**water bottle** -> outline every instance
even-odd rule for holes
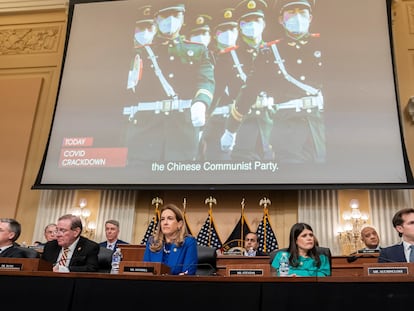
[[[120,262],[122,259],[122,255],[121,250],[120,248],[116,248],[115,252],[112,255],[111,272],[111,274],[115,274],[119,273]]]
[[[248,256],[251,257],[255,256],[255,253],[253,249],[254,248],[250,248],[247,253]]]
[[[284,252],[283,253],[279,261],[279,276],[283,277],[284,276],[288,276],[289,274],[289,264],[288,253]]]

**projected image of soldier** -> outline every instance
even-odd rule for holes
[[[205,160],[231,160],[231,150],[221,150],[220,139],[225,129],[226,123],[235,100],[240,90],[241,86],[245,84],[247,76],[239,55],[239,48],[238,43],[239,32],[237,20],[234,14],[234,8],[225,8],[217,11],[213,18],[213,25],[212,29],[213,37],[212,43],[210,44],[215,63],[215,75],[216,89],[213,103],[208,112],[208,119],[202,137],[202,142],[203,146],[202,155]]]
[[[157,29],[153,18],[152,5],[144,5],[138,9],[138,18],[135,25],[134,37],[133,39],[134,45],[134,49],[140,48],[146,45],[150,45],[153,39],[157,32]],[[136,52],[134,56],[128,76],[127,89],[131,89],[135,93],[135,87],[137,86],[142,65],[141,66],[142,61],[140,53]]]
[[[244,72],[247,78],[237,97],[226,124],[226,128],[220,140],[222,151],[231,151],[232,160],[259,160],[263,159],[271,160],[275,157],[269,141],[269,137],[273,124],[273,100],[269,91],[278,87],[279,78],[272,70],[269,74],[269,69],[272,65],[272,60],[267,57],[268,51],[267,43],[264,41],[263,34],[266,26],[265,15],[267,4],[264,0],[243,0],[235,8],[240,33],[239,37],[237,53]]]
[[[198,13],[191,17],[189,22],[184,26],[185,32],[185,36],[189,41],[197,43],[202,44],[207,48],[208,48],[211,41],[211,30],[212,16],[208,14],[202,13]]]
[[[315,5],[314,0],[278,0],[273,16],[281,26],[283,36],[278,39],[277,47],[286,71],[281,70],[281,74],[291,81],[276,100],[275,105],[276,112],[271,138],[271,142],[279,162],[299,163],[324,162],[326,155],[325,128],[323,115],[324,101],[322,94],[323,83],[322,79],[323,71],[323,66],[320,34],[309,31],[314,17]],[[302,91],[297,95],[298,90]]]
[[[143,161],[192,161],[196,159],[199,144],[200,130],[205,123],[207,109],[211,104],[214,92],[214,68],[207,49],[204,45],[186,40],[180,32],[183,26],[186,7],[183,2],[160,0],[153,4],[153,17],[157,30],[157,35],[153,38],[152,43],[141,46],[136,49],[140,58],[138,79],[135,89],[136,101],[125,107],[123,112],[128,120],[129,124],[126,132],[126,144],[128,148],[128,165],[132,166]]]

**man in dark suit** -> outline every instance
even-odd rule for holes
[[[69,214],[59,217],[57,224],[57,239],[46,243],[43,251],[42,258],[54,264],[53,271],[58,272],[94,272],[98,271],[98,260],[99,244],[82,236],[81,235],[83,227],[81,219],[77,216]]]
[[[414,208],[405,208],[396,212],[392,220],[393,226],[397,230],[398,234],[402,239],[401,243],[396,244],[388,247],[381,248],[379,257],[378,258],[378,262],[386,263],[387,262],[414,262]]]
[[[19,237],[21,233],[21,224],[14,219],[8,218],[0,218],[0,257],[17,258],[25,258],[27,257],[26,253],[23,248],[19,247],[16,241]]]
[[[259,245],[258,238],[258,234],[254,232],[250,232],[245,235],[244,244],[245,251],[243,255],[251,257],[256,256],[267,256],[267,254],[258,250]]]
[[[100,242],[98,246],[110,249],[113,251],[115,251],[119,244],[129,244],[129,243],[119,239],[118,237],[120,232],[119,225],[119,221],[110,219],[112,220],[107,220],[105,223],[105,229],[106,241]]]

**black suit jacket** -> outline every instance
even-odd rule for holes
[[[39,257],[39,254],[34,250],[33,250],[26,248],[21,247],[16,244],[14,244],[14,245],[6,249],[0,253],[0,257],[15,258],[34,258]]]
[[[88,239],[81,236],[75,248],[71,259],[69,265],[69,271],[76,272],[97,272],[99,268],[98,263],[98,259],[99,245],[95,242]],[[58,245],[57,239],[46,243],[43,250],[42,259],[43,259],[53,264],[57,263],[56,262],[62,247]]]

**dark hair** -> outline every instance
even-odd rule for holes
[[[248,234],[252,234],[255,235],[257,240],[259,240],[259,237],[257,232],[250,231],[248,232],[244,235],[244,238],[245,240]]]
[[[414,208],[405,208],[396,212],[394,216],[393,217],[392,222],[395,229],[397,226],[401,226],[404,222],[403,218],[401,217],[407,214],[414,213]],[[398,232],[399,237],[402,237],[402,233]]]
[[[296,223],[291,227],[289,239],[289,244],[288,251],[290,255],[289,260],[291,266],[298,267],[299,265],[299,252],[298,247],[296,242],[298,237],[305,229],[309,230],[313,232],[313,230],[311,226],[305,223]],[[314,246],[314,247],[308,251],[307,255],[315,260],[316,267],[320,267],[321,263],[320,257],[316,247],[316,240]]]
[[[15,219],[9,218],[0,218],[0,222],[9,224],[9,230],[15,234],[11,240],[13,242],[14,242],[18,239],[21,233],[21,224],[17,221]]]

